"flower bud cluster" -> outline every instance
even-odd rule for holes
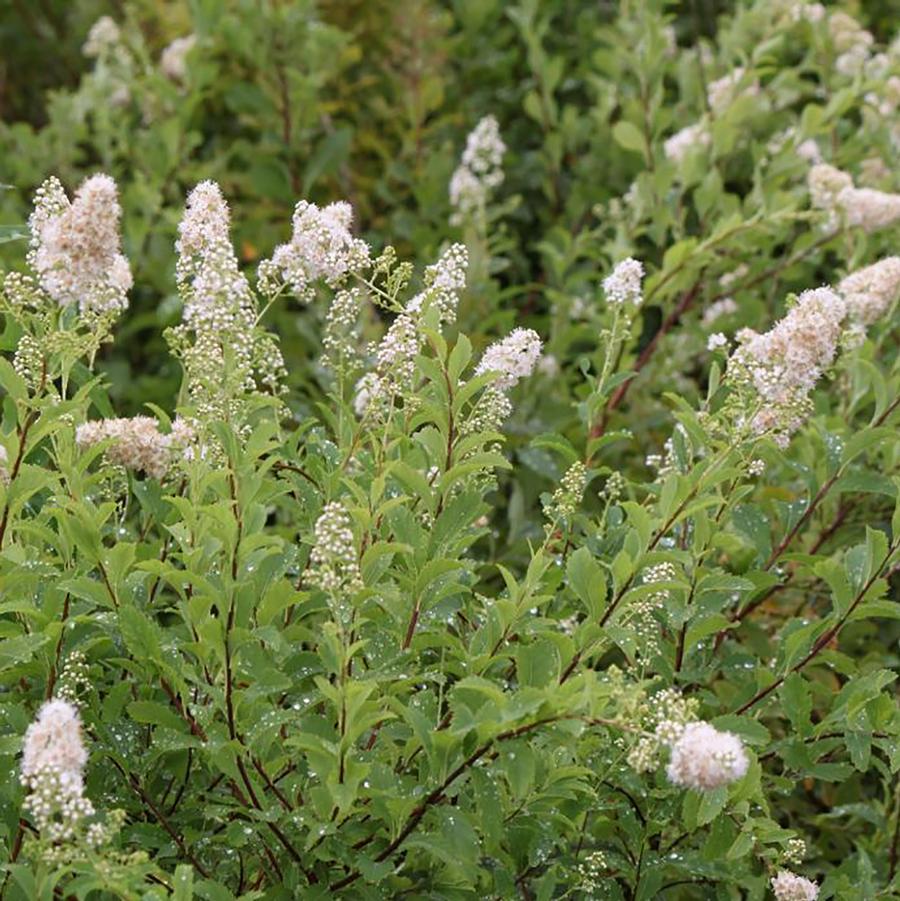
[[[315,525],[314,532],[314,543],[311,553],[310,581],[332,596],[350,596],[363,588],[351,518],[341,502],[330,502],[324,508]]]
[[[544,512],[549,522],[545,529],[550,530],[553,524],[570,519],[578,509],[585,489],[587,485],[588,473],[586,466],[580,461],[576,461],[564,474],[559,485],[545,506]]]
[[[683,128],[668,138],[664,143],[663,148],[666,158],[677,164],[681,163],[689,153],[698,148],[708,148],[711,143],[711,136],[707,124],[701,121]]]
[[[427,267],[424,276],[423,290],[412,298],[373,350],[375,370],[363,376],[357,384],[353,407],[358,415],[362,416],[369,412],[384,413],[395,397],[401,397],[410,403],[414,402],[412,391],[416,368],[415,361],[423,340],[419,324],[421,317],[431,309],[437,310],[439,323],[454,322],[461,292],[465,289],[469,253],[463,244],[452,244],[440,257],[437,262]]]
[[[862,71],[870,57],[874,40],[873,35],[862,27],[857,20],[848,14],[839,10],[829,16],[828,29],[834,49],[838,55],[835,61],[835,69],[840,74],[851,77]]]
[[[420,314],[431,308],[437,309],[440,323],[451,323],[455,321],[460,297],[466,286],[466,278],[468,266],[468,251],[465,245],[455,242],[444,252],[435,264],[428,266],[425,271],[423,291],[413,297],[406,307],[408,313]]]

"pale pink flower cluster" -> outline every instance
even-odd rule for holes
[[[35,719],[25,732],[20,773],[21,783],[30,791],[23,808],[34,818],[35,825],[45,838],[55,841],[66,841],[74,837],[83,819],[94,814],[93,804],[84,796],[83,772],[88,756],[82,740],[80,718],[76,706],[64,700],[54,699],[44,703]]]
[[[835,61],[835,68],[840,74],[851,77],[862,71],[870,57],[872,45],[874,41],[873,35],[862,27],[851,15],[839,10],[830,15],[828,25],[829,31],[834,48],[838,55]]]
[[[642,281],[644,274],[644,267],[640,261],[630,257],[621,261],[616,265],[611,274],[604,279],[603,286],[608,303],[617,305],[624,304],[630,304],[636,307],[642,303]]]
[[[900,294],[900,256],[891,256],[854,272],[843,279],[837,286],[837,290],[844,299],[848,316],[853,320],[864,325],[870,325],[885,315]]]
[[[900,220],[900,194],[889,193],[870,188],[856,188],[850,175],[825,163],[812,166],[808,179],[810,195],[813,206],[831,212],[830,224],[834,225],[842,219],[850,226],[860,227],[864,232],[872,232],[886,227]]]
[[[825,287],[803,292],[789,312],[766,333],[760,334],[750,329],[743,329],[737,336],[740,346],[729,359],[729,377],[736,385],[749,385],[756,394],[760,407],[747,425],[757,434],[770,433],[783,445],[809,414],[809,394],[817,381],[833,362],[838,349],[846,310],[843,299],[830,288]]]
[[[260,290],[267,294],[274,293],[281,282],[286,283],[300,300],[308,302],[314,298],[316,281],[323,280],[329,287],[336,288],[351,274],[359,272],[370,264],[369,247],[364,241],[354,238],[351,229],[353,214],[351,206],[342,201],[332,203],[320,209],[316,204],[302,200],[296,205],[293,216],[293,234],[290,242],[277,247],[271,259],[263,262],[259,268]]]
[[[816,901],[819,894],[819,887],[815,882],[786,870],[782,870],[771,881],[772,889],[777,901]]]
[[[496,373],[499,377],[492,385],[501,391],[511,390],[522,378],[530,376],[534,370],[541,355],[542,344],[539,335],[531,329],[517,328],[504,338],[490,345],[486,350],[476,369],[476,376],[489,372]]]
[[[711,142],[711,137],[707,126],[703,121],[684,127],[666,140],[663,146],[666,158],[676,163],[682,162],[689,152],[695,149],[708,147]]]
[[[175,82],[184,82],[188,76],[187,58],[197,41],[196,35],[192,34],[174,39],[162,52],[160,59],[160,68],[164,75]]]
[[[29,225],[32,234],[28,262],[45,292],[62,307],[77,303],[82,314],[101,314],[118,313],[127,307],[127,293],[133,284],[129,263],[122,253],[119,229],[121,213],[115,181],[107,175],[97,174],[84,181],[70,202],[58,179],[51,177],[37,190]]]
[[[732,733],[719,731],[707,722],[693,722],[686,725],[672,745],[670,761],[667,768],[667,775],[672,784],[703,791],[709,791],[742,778],[748,770],[749,761],[740,739]]]
[[[153,478],[162,479],[178,456],[182,456],[195,437],[193,429],[185,420],[178,418],[173,422],[171,432],[164,434],[160,432],[157,421],[153,417],[138,416],[131,418],[105,419],[89,421],[76,428],[76,443],[81,448],[88,448],[102,441],[111,441],[105,452],[109,461],[135,471],[143,471]]]
[[[451,177],[449,192],[450,201],[455,211],[452,221],[457,224],[466,220],[483,208],[491,192],[501,184],[504,176],[501,162],[507,147],[501,138],[497,119],[490,115],[480,120],[468,137],[460,164]]]

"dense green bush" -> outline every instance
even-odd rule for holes
[[[0,440],[0,751],[10,776],[0,789],[3,898],[750,898],[900,898],[900,719],[896,691],[900,555],[898,298],[900,43],[887,44],[883,9],[870,8],[874,36],[844,9],[788,0],[757,0],[718,18],[702,4],[667,18],[663,4],[293,3],[204,0],[159,6],[137,2],[85,29],[100,4],[44,5],[48,20],[82,22],[90,72],[49,99],[45,115],[0,124],[6,177]],[[70,45],[36,86],[78,64]]]

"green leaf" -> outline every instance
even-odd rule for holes
[[[628,150],[644,154],[646,150],[646,145],[644,136],[640,130],[632,123],[621,119],[613,128],[613,137],[619,145]]]

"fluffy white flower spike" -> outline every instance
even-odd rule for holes
[[[668,780],[677,785],[703,791],[712,790],[742,778],[748,770],[749,761],[739,738],[731,733],[719,731],[706,722],[695,722],[687,724],[672,746],[670,761],[667,770]]]
[[[511,389],[523,378],[530,376],[537,364],[541,354],[541,340],[537,333],[530,329],[517,328],[504,338],[490,345],[485,352],[476,369],[476,376],[492,371],[500,375],[493,386],[503,391]]]
[[[160,57],[160,70],[171,80],[177,82],[184,82],[187,78],[188,73],[187,58],[190,52],[196,44],[197,38],[194,34],[174,39],[164,50]]]
[[[616,265],[611,274],[604,279],[603,286],[608,304],[630,304],[636,307],[642,303],[642,281],[644,274],[643,264],[639,261],[630,257],[621,261]]]
[[[449,189],[450,202],[455,211],[453,219],[455,225],[474,215],[486,202],[491,191],[503,182],[502,158],[507,148],[500,135],[499,126],[495,117],[490,115],[481,119],[469,136],[459,165],[451,178]]]
[[[290,242],[279,246],[270,260],[264,262],[259,268],[260,286],[265,293],[271,293],[280,280],[284,281],[303,302],[313,299],[315,282],[322,280],[331,288],[339,286],[348,275],[361,270],[369,264],[369,247],[364,241],[354,238],[351,231],[353,212],[349,203],[338,201],[321,208],[302,199],[296,206],[293,216],[293,234]]]
[[[21,769],[22,776],[28,778],[42,769],[51,767],[65,773],[76,775],[80,778],[88,756],[82,741],[80,716],[76,707],[67,701],[55,699],[46,702],[40,709],[37,716],[25,733]]]
[[[45,703],[25,733],[21,769],[21,782],[30,791],[23,808],[33,817],[35,825],[44,837],[54,841],[66,841],[75,836],[83,820],[94,813],[93,804],[84,796],[83,771],[87,761],[87,753],[82,741],[80,718],[76,707],[66,700],[54,699]]]
[[[846,302],[847,312],[850,318],[865,325],[870,325],[886,314],[900,293],[900,256],[890,256],[847,276],[838,284],[837,289]]]
[[[81,313],[118,313],[127,307],[127,293],[133,284],[129,261],[122,255],[119,228],[121,213],[115,181],[107,175],[97,174],[84,181],[70,202],[58,179],[50,178],[38,189],[29,223],[32,236],[28,261],[48,295],[62,307],[78,304]]]
[[[858,227],[867,232],[873,232],[889,226],[900,219],[900,195],[869,188],[856,188],[850,175],[830,165],[822,163],[812,167],[808,176],[808,184],[812,206],[829,211],[831,227],[842,220],[851,226]]]
[[[804,292],[784,318],[766,333],[760,334],[750,329],[741,330],[737,337],[741,345],[728,360],[729,377],[734,384],[751,387],[757,394],[759,408],[748,425],[757,434],[770,432],[783,444],[811,412],[809,394],[818,380],[833,362],[839,346],[846,309],[844,300],[830,288],[824,287]]]

